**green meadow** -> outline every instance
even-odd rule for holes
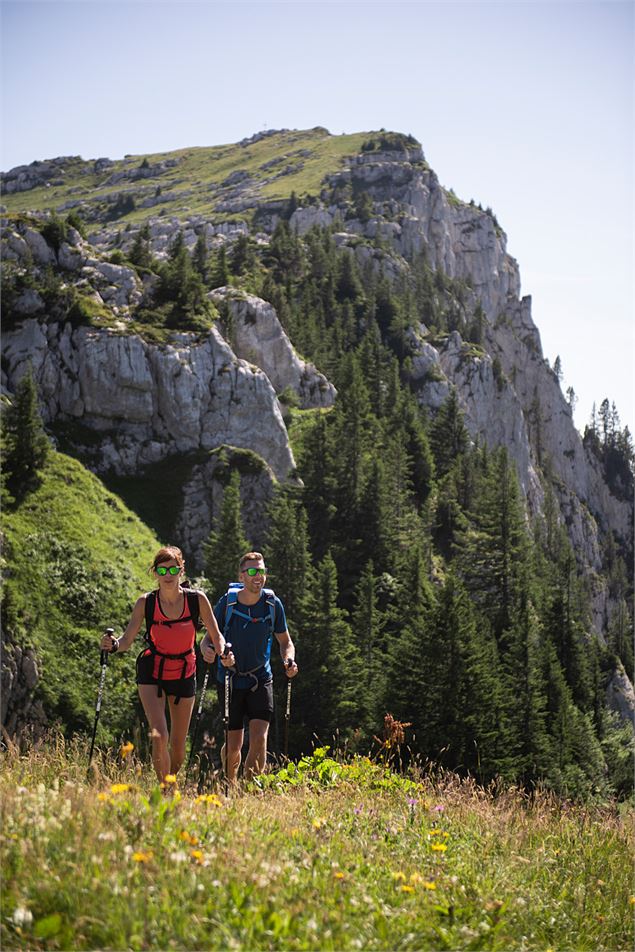
[[[298,195],[319,195],[325,176],[338,170],[347,156],[356,155],[371,133],[332,135],[322,127],[309,130],[280,132],[243,146],[239,143],[209,147],[192,147],[170,152],[124,157],[100,172],[95,172],[93,160],[77,159],[66,164],[62,174],[49,185],[2,196],[9,216],[22,214],[34,210],[57,212],[69,201],[105,202],[108,196],[144,191],[148,196],[160,187],[163,201],[152,208],[137,208],[117,218],[116,227],[146,220],[150,215],[199,214],[214,212],[214,221],[220,221],[231,216],[217,211],[217,206],[227,195],[223,185],[232,173],[243,173],[250,177],[250,185],[261,200],[287,200],[293,191]],[[151,168],[167,160],[176,160],[175,166],[135,181],[124,180],[105,185],[112,176],[124,171],[131,171],[146,163]],[[250,221],[257,204],[254,200],[254,206],[238,216]]]
[[[610,806],[579,806],[539,792],[530,798],[516,789],[485,789],[451,774],[392,773],[388,764],[360,757],[344,762],[330,758],[327,747],[228,795],[215,781],[201,791],[181,777],[161,791],[129,746],[96,762],[87,781],[85,748],[53,738],[23,753],[12,747],[3,755],[0,789],[2,805],[1,855],[3,874],[2,941],[3,949],[156,949],[333,950],[346,949],[624,950],[632,948],[632,875],[633,819]]]

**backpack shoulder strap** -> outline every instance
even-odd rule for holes
[[[154,616],[154,612],[156,600],[156,591],[152,591],[145,594],[145,612],[146,634],[146,638],[150,640],[150,634]]]
[[[266,597],[266,602],[269,612],[269,616],[271,628],[271,633],[273,634],[275,630],[275,593],[272,589],[266,588],[262,590]]]
[[[187,599],[189,613],[196,632],[199,626],[199,617],[200,613],[199,600],[199,591],[197,590],[190,589],[185,592]]]
[[[242,583],[238,582],[232,582],[230,585],[226,594],[227,602],[226,600],[225,619],[223,633],[226,638],[229,628],[230,619],[236,605],[238,593],[243,587]]]

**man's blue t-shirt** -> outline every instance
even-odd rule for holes
[[[253,672],[260,682],[266,682],[272,678],[270,659],[273,632],[271,631],[270,610],[266,595],[262,594],[258,602],[253,605],[246,605],[237,601],[234,606],[230,620],[229,632],[224,632],[227,601],[227,593],[218,600],[213,610],[219,627],[232,647],[239,672]],[[274,596],[275,613],[274,618],[274,630],[276,634],[284,634],[287,629],[285,610],[279,598]],[[252,677],[236,674],[233,678],[233,686],[239,689],[252,687],[254,682]],[[217,680],[222,683],[225,677],[225,669],[219,660],[217,667]]]

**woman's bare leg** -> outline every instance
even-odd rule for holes
[[[149,726],[152,745],[152,760],[159,781],[163,782],[166,775],[170,773],[170,758],[168,750],[168,741],[169,737],[165,709],[165,696],[159,697],[156,685],[146,684],[138,685],[139,696],[144,709]]]
[[[170,774],[177,774],[185,758],[186,741],[195,700],[194,696],[187,698],[182,697],[177,705],[175,696],[168,696],[171,723],[169,739],[170,757]]]

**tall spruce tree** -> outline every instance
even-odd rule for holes
[[[412,742],[415,752],[427,752],[430,745],[429,731],[433,705],[431,692],[437,687],[432,669],[437,655],[434,641],[433,620],[436,600],[427,576],[423,554],[414,548],[400,584],[398,597],[390,607],[384,622],[384,653],[377,659],[383,668],[383,713],[390,713],[400,721],[412,723],[414,736]]]
[[[379,605],[378,581],[375,575],[374,563],[371,559],[363,569],[355,594],[355,605],[350,624],[361,662],[361,669],[358,685],[359,692],[363,702],[364,719],[361,726],[365,740],[369,742],[376,731],[386,710],[382,710],[385,698],[386,663],[385,616]]]
[[[214,601],[227,590],[228,584],[237,579],[239,558],[251,548],[244,532],[241,515],[240,486],[240,474],[234,469],[224,490],[222,505],[217,527],[212,530],[207,542],[203,546],[205,575],[209,582]]]
[[[306,750],[315,734],[321,743],[331,744],[335,738],[345,739],[360,727],[364,717],[358,682],[362,676],[362,661],[345,614],[338,606],[337,572],[333,558],[328,552],[315,571],[304,601],[299,640],[301,644],[302,674],[295,687],[297,719],[296,734]]]
[[[294,490],[279,488],[268,508],[269,528],[266,547],[266,560],[271,572],[267,579],[284,603],[288,620],[295,622],[301,617],[301,611],[310,565],[310,557],[308,541],[307,517],[301,502]]]
[[[337,483],[336,458],[336,447],[330,418],[332,414],[319,414],[313,426],[307,431],[298,460],[298,471],[304,483],[303,503],[307,514],[311,553],[317,561],[321,561],[331,545],[332,537],[332,527],[337,511],[334,501],[334,496]]]
[[[468,589],[491,622],[498,639],[509,628],[512,612],[520,593],[525,575],[528,570],[527,557],[529,544],[516,474],[504,448],[500,448],[490,456],[481,450],[481,457],[484,463],[478,492],[473,510],[468,515],[468,525],[456,538],[457,565]]]
[[[49,443],[44,430],[39,410],[37,389],[33,375],[31,363],[17,385],[13,401],[4,411],[3,421],[5,453],[3,471],[9,493],[18,501],[39,484],[39,472],[45,464],[49,448]]]
[[[463,420],[463,415],[459,405],[457,391],[453,386],[448,397],[439,410],[431,429],[431,444],[434,455],[437,474],[442,476],[449,472],[452,464],[458,455],[466,452],[469,444],[469,436]]]

